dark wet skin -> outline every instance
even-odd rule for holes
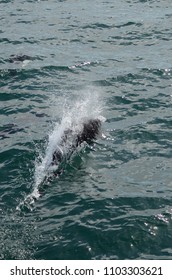
[[[83,128],[81,132],[76,135],[76,138],[71,146],[71,150],[70,153],[71,155],[73,151],[84,142],[85,142],[90,145],[91,143],[92,145],[93,140],[95,140],[99,134],[101,125],[101,121],[98,119],[92,119],[94,120],[89,120],[83,124]],[[62,161],[63,157],[63,156],[62,152],[58,149],[54,152],[53,156],[52,165],[58,164]],[[61,146],[65,145],[66,142],[69,136],[72,132],[72,130],[71,129],[64,131],[64,137],[63,135]]]
[[[22,62],[26,60],[32,60],[32,58],[30,56],[26,55],[11,55],[9,59],[10,64],[11,63],[18,62]]]

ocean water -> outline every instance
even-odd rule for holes
[[[0,28],[0,175],[0,259],[162,259],[172,259],[172,254],[172,88],[172,9],[171,0],[158,1],[150,0],[92,1],[56,0],[46,1],[0,0],[1,21]],[[62,174],[49,181],[45,180],[50,172],[48,164],[51,160],[53,148],[63,131],[74,122],[81,125],[83,118],[102,118],[102,130],[103,136],[96,140],[94,145],[82,147],[66,162]]]

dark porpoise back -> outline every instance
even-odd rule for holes
[[[101,123],[102,122],[98,119],[93,119],[88,121],[84,123],[83,124],[83,130],[77,135],[76,146],[77,146],[84,142],[84,141],[90,144],[96,139],[99,134]]]
[[[84,142],[90,144],[96,139],[100,132],[101,122],[99,119],[92,119],[85,121],[82,126],[81,131],[77,132],[77,134],[73,136],[74,138],[72,144],[71,144],[69,153],[68,158],[74,151],[74,150]],[[63,159],[63,151],[62,149],[58,147],[56,151],[53,154],[52,165],[57,164],[59,164]],[[64,131],[64,136],[63,134],[62,140],[60,144],[61,147],[65,146],[66,143],[68,139],[73,133],[72,129],[69,129]]]

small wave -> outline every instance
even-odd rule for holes
[[[107,24],[103,23],[100,23],[99,22],[95,23],[89,24],[82,26],[82,29],[101,29],[99,30],[107,29],[111,29],[115,27],[116,26],[112,24],[112,25]]]
[[[71,66],[69,66],[69,69],[73,69],[80,68],[87,66],[93,66],[99,63],[97,62],[85,61]]]

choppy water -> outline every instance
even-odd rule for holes
[[[172,147],[172,55],[171,29],[172,21],[172,9],[171,0],[157,1],[136,0],[106,1],[67,1],[39,1],[5,0],[0,2],[1,23],[0,28],[0,110],[1,117],[0,128],[0,227],[0,259],[172,259],[172,169],[171,165]],[[45,174],[44,159],[49,157],[48,148],[59,134],[66,115],[78,120],[87,114],[94,117],[101,115],[106,118],[102,128],[106,138],[98,139],[94,147],[84,149],[70,160],[62,175],[47,184],[42,183],[43,195],[39,196],[37,187]]]

